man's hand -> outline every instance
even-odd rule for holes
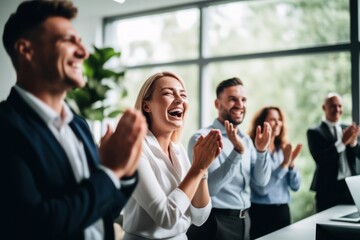
[[[243,144],[242,143],[241,139],[237,133],[237,127],[234,127],[232,123],[231,123],[227,120],[224,121],[224,122],[227,135],[229,139],[233,145],[235,150],[241,154],[243,154],[245,149]]]
[[[343,130],[342,142],[346,145],[353,143],[355,141],[357,141],[357,139],[359,132],[359,126],[354,123],[353,124],[349,126]]]
[[[271,136],[272,130],[268,122],[264,122],[264,127],[263,132],[260,125],[258,125],[256,130],[255,145],[257,151],[262,152],[266,151],[268,148],[271,140]]]
[[[106,133],[102,138],[99,150],[101,163],[106,167],[112,170],[117,176],[119,178],[133,175],[137,168],[139,158],[142,151],[142,143],[147,131],[147,126],[145,118],[139,110],[129,110],[131,109],[125,111],[114,132],[109,126]]]

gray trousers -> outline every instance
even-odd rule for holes
[[[192,225],[191,226],[188,231],[187,234],[189,240],[249,240],[250,238],[249,234],[251,222],[247,211],[241,219],[236,210],[224,210],[220,212],[216,211],[213,209],[207,221],[203,225],[199,227]]]

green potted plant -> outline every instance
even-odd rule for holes
[[[102,121],[106,118],[113,118],[117,116],[121,113],[121,109],[118,103],[111,103],[108,98],[110,91],[116,93],[119,98],[123,98],[127,96],[127,91],[123,84],[124,76],[125,72],[123,70],[117,71],[106,68],[105,64],[111,59],[120,57],[121,53],[116,51],[112,47],[98,48],[93,45],[94,52],[89,55],[89,58],[84,61],[84,74],[86,81],[86,85],[82,88],[72,90],[67,95],[67,101],[74,111],[86,119],[92,121]]]

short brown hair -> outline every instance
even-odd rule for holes
[[[17,63],[15,49],[14,47],[17,40],[22,37],[26,36],[39,25],[45,21],[48,17],[58,16],[66,18],[70,20],[76,17],[77,13],[77,8],[70,1],[60,0],[55,0],[51,1],[47,0],[48,1],[26,1],[21,3],[18,7],[15,13],[11,14],[8,20],[5,25],[3,35],[3,43],[6,50],[11,59],[13,64],[16,69],[17,67]]]
[[[220,83],[219,84],[216,89],[216,93],[217,99],[219,96],[224,90],[226,88],[239,85],[243,86],[243,82],[238,77],[234,77],[226,80],[224,80]]]

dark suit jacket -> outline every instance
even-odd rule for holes
[[[335,194],[334,187],[337,181],[337,178],[339,166],[339,161],[340,155],[337,151],[335,145],[336,140],[331,133],[329,128],[323,121],[318,127],[308,129],[307,134],[308,145],[312,156],[316,163],[316,168],[311,186],[311,190],[315,191],[324,198],[332,198],[333,194]],[[355,164],[356,160],[356,157],[360,157],[360,147],[358,143],[355,147],[351,147],[347,144],[346,150],[346,154],[348,162],[352,175],[356,175],[356,168]],[[346,125],[340,125],[343,129],[347,127]]]
[[[105,239],[114,239],[113,226],[113,219],[120,211],[125,204],[136,184],[128,187],[122,186],[120,191],[116,188],[111,180],[103,171],[98,168],[99,160],[98,152],[87,124],[85,120],[76,115],[70,125],[77,137],[83,142],[90,170],[90,178],[77,183],[66,154],[61,146],[46,125],[40,118],[23,100],[13,88],[8,99],[0,103],[0,180],[2,196],[0,200],[0,236],[9,239],[83,239],[83,230],[99,219],[103,218],[105,229]]]

